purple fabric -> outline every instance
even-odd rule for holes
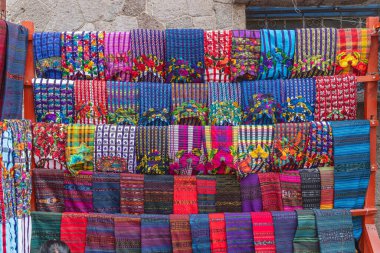
[[[241,195],[242,203],[242,211],[245,212],[258,212],[262,211],[262,199],[260,186],[259,179],[257,174],[251,174],[246,177],[240,182]]]
[[[226,229],[227,244],[228,252],[243,253],[254,252],[254,246],[252,226],[251,215],[250,213],[225,213]]]

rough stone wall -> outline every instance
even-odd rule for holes
[[[129,30],[133,28],[161,29],[170,28],[191,28],[214,29],[230,29],[235,28],[244,29],[246,25],[245,16],[245,4],[234,4],[232,0],[7,0],[7,19],[13,22],[18,22],[24,20],[30,20],[35,22],[36,31],[74,31],[81,30],[88,31],[90,30],[121,31]]]

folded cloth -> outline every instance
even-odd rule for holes
[[[276,252],[276,248],[275,235],[273,220],[271,212],[252,212],[251,215],[253,235],[255,252]],[[281,244],[276,246],[281,247]]]
[[[260,79],[277,79],[281,78],[284,79],[289,77],[291,68],[293,65],[293,60],[295,49],[296,35],[294,30],[275,30],[263,29],[260,30],[261,48],[261,54],[259,71],[260,73]]]
[[[216,212],[216,176],[210,175],[199,175],[196,180],[197,188],[198,210],[200,214],[208,213],[212,213]]]
[[[139,174],[121,173],[120,176],[120,196],[121,204],[120,202],[121,213],[134,214],[140,214],[144,213],[144,175]]]
[[[63,32],[61,35],[61,60],[63,71],[62,75],[63,79],[78,80],[84,80],[88,79],[93,80],[105,80],[104,61],[104,42],[105,32],[92,32]]]
[[[241,252],[243,253],[254,252],[254,245],[252,228],[251,213],[226,213],[225,216],[226,224],[226,228],[227,246],[228,252]]]
[[[65,207],[64,204],[64,170],[54,170],[37,168],[33,170],[33,183],[35,195],[36,211],[53,212],[57,212],[59,213],[64,212]]]
[[[7,48],[7,24],[5,20],[1,20],[0,23],[0,71],[0,103],[1,107],[3,104],[2,99],[3,101],[4,92],[3,94],[4,85],[4,81],[3,83],[4,78],[4,74],[6,66],[6,60],[7,62],[6,56]],[[0,119],[1,117],[2,109],[1,111],[0,109]]]
[[[183,214],[171,214],[169,215],[170,223],[171,237],[172,239],[173,253],[191,253],[192,251],[192,241],[190,225],[190,219],[189,215]]]
[[[40,248],[46,241],[53,240],[60,240],[61,228],[61,219],[62,215],[61,213],[45,212],[32,212],[31,214],[33,227],[32,225],[31,252],[39,252]]]
[[[69,171],[65,171],[64,176],[64,194],[65,212],[81,212],[86,213],[94,211],[93,206],[93,201],[92,172],[88,171],[83,171],[76,175],[72,175]]]
[[[85,252],[92,253],[102,252],[103,253],[116,253],[115,248],[116,244],[115,235],[114,220],[113,215],[107,214],[89,214],[87,220],[86,245]]]
[[[331,209],[333,208],[334,200],[334,167],[322,167],[318,168],[320,174],[321,188],[321,196],[320,209]]]
[[[280,184],[279,173],[270,172],[268,173],[258,173],[258,174],[262,196],[262,201],[263,211],[282,211],[283,209],[281,189]]]
[[[313,168],[326,166],[333,165],[333,145],[332,130],[331,126],[329,122],[320,121],[314,121],[310,123],[309,143],[307,148],[306,159],[307,159],[304,167],[309,168]]]
[[[169,215],[165,215],[141,214],[141,244],[142,248],[141,253],[151,253],[158,252],[167,253],[171,253],[173,249],[172,248],[170,225]]]
[[[105,73],[106,80],[112,80],[129,81],[132,68],[131,63],[129,52],[130,48],[130,32],[105,32],[104,47]]]
[[[84,253],[85,251],[86,241],[87,219],[88,214],[74,213],[63,213],[61,223],[61,231],[60,240],[66,243],[72,253]]]
[[[213,30],[211,31],[205,31],[204,34],[205,67],[206,75],[206,82],[229,82],[231,77],[230,59],[231,59],[232,33],[231,31],[227,30]]]
[[[211,252],[214,253],[218,252],[223,253],[227,253],[227,240],[226,229],[225,214],[223,213],[215,213],[213,214],[209,214],[210,237],[211,247]]]
[[[101,213],[120,213],[120,175],[117,173],[97,172],[93,172],[93,181],[92,185],[93,195],[93,202],[94,212]]]
[[[259,178],[257,174],[249,174],[247,177],[243,178],[240,182],[241,197],[242,205],[242,212],[258,212],[262,211],[262,196],[260,187]]]
[[[198,214],[194,215],[190,215],[191,236],[192,242],[192,249],[193,253],[209,253],[211,252],[210,235],[210,231],[209,218],[208,214]]]
[[[67,124],[69,123],[73,123],[74,119],[74,81],[67,80],[51,79],[44,79],[39,78],[31,80],[33,83],[34,101],[36,118],[37,122],[63,123]]]
[[[297,219],[296,212],[293,211],[289,212],[273,211],[272,214],[273,221],[275,233],[275,242],[277,246],[277,252],[289,253],[293,253],[293,240],[297,227]]]
[[[141,220],[140,216],[134,215],[115,215],[114,218],[116,249],[116,253],[137,253],[141,252]]]
[[[236,178],[236,176],[232,175],[217,175],[216,178],[216,193],[215,197],[216,203],[216,212],[241,212],[241,202],[240,189],[240,185]]]
[[[303,192],[301,192],[301,180],[300,173],[297,171],[285,171],[281,173],[280,172],[279,180],[280,178],[281,191],[282,195],[283,207],[284,211],[292,211],[302,209],[302,202]]]
[[[203,79],[204,71],[204,31],[201,29],[168,29],[165,31],[166,39],[166,83],[201,83],[205,80]]]
[[[292,77],[304,78],[307,77],[319,76],[323,75],[325,76],[334,74],[334,65],[336,54],[337,32],[336,28],[304,28],[296,30],[296,44],[294,60],[294,64],[292,70]]]
[[[314,214],[313,210],[296,210],[297,216],[297,229],[293,241],[294,252],[297,253],[305,252],[316,253],[320,250],[318,241],[316,223]]]
[[[263,94],[270,95],[274,98],[276,102],[282,104],[286,101],[284,96],[285,92],[284,88],[283,81],[279,80],[261,80],[259,81],[244,81],[240,84],[241,88],[241,98],[242,108],[247,112],[246,108],[250,107],[253,95],[258,94]]]
[[[302,192],[303,208],[306,209],[318,209],[320,208],[321,198],[321,182],[319,170],[315,168],[311,169],[303,169],[299,171],[299,173],[301,177],[301,186]]]
[[[197,180],[195,176],[174,176],[173,202],[173,214],[197,214],[198,212],[197,186]]]
[[[133,63],[132,66],[132,81],[137,82],[139,81],[144,82],[163,82],[165,79],[165,48],[166,44],[165,31],[157,30],[137,29],[133,29],[130,34],[131,48],[131,55]]]
[[[144,175],[144,212],[147,214],[173,214],[173,199],[174,181],[173,176],[169,175]]]

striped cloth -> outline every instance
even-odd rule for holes
[[[253,235],[255,252],[276,252],[276,248],[275,235],[273,220],[271,212],[252,212],[251,215]],[[278,247],[282,247],[279,244]]]
[[[31,214],[33,227],[32,225],[31,252],[39,252],[40,248],[46,241],[51,240],[60,240],[61,219],[62,215],[61,213],[43,212],[32,212]]]
[[[73,213],[63,213],[61,223],[60,240],[66,243],[70,249],[71,253],[83,253],[85,250],[86,242],[87,218],[87,214]]]
[[[105,32],[104,46],[105,70],[105,76],[106,80],[111,80],[130,81],[130,73],[132,69],[131,64],[129,53],[130,47],[130,32]]]
[[[247,177],[243,178],[240,182],[241,197],[242,205],[242,212],[258,212],[262,211],[262,196],[260,187],[259,178],[257,174],[249,174]]]
[[[74,81],[54,79],[46,79],[38,78],[32,80],[33,84],[34,100],[34,105],[37,123],[38,122],[72,123],[74,120]]]
[[[283,211],[282,197],[280,183],[279,174],[277,173],[270,172],[268,173],[258,173],[259,180],[260,184],[260,187],[262,195],[262,199],[263,211]]]
[[[141,253],[153,253],[157,252],[166,253],[171,253],[173,249],[172,248],[170,225],[169,215],[157,215],[141,214],[141,242],[142,248]]]
[[[306,155],[307,159],[305,166],[307,168],[311,168],[327,166],[333,163],[333,145],[332,130],[331,126],[329,122],[319,121],[314,121],[310,123],[310,128],[309,137],[310,137]]]
[[[308,252],[312,253],[316,253],[320,250],[318,241],[316,223],[313,210],[296,210],[297,216],[297,229],[293,241],[294,253]]]
[[[192,249],[193,253],[210,253],[211,251],[210,236],[210,231],[209,218],[208,214],[199,214],[195,215],[190,215],[191,236],[192,240]]]
[[[210,238],[211,252],[214,253],[227,253],[227,240],[226,229],[225,214],[223,213],[216,213],[212,214],[209,214]]]
[[[203,79],[204,71],[204,31],[201,29],[166,29],[165,33],[166,37],[166,83],[201,83],[205,80]]]
[[[275,233],[275,241],[277,246],[276,248],[276,252],[287,253],[293,253],[293,240],[297,227],[297,219],[296,212],[293,211],[289,212],[273,211],[272,214]]]
[[[281,78],[284,79],[289,77],[291,68],[293,64],[293,60],[295,49],[296,35],[294,30],[275,30],[263,29],[260,30],[261,48],[261,54],[259,71],[260,73],[260,79],[277,79]]]
[[[87,220],[86,242],[85,253],[115,253],[115,244],[116,246],[114,223],[114,219],[112,215],[108,214],[89,214]]]
[[[285,211],[292,211],[302,209],[303,192],[301,192],[301,180],[300,173],[297,171],[285,171],[281,173],[280,172],[279,180],[280,178],[281,191],[282,195],[283,209]]]
[[[120,213],[120,175],[117,173],[98,172],[94,172],[93,175],[92,189],[93,193],[93,204],[94,212],[101,213]]]
[[[198,210],[200,214],[208,213],[212,213],[216,212],[216,176],[210,175],[199,175],[196,180],[197,188]]]
[[[245,253],[254,252],[254,245],[252,228],[251,215],[250,213],[226,213],[225,216],[226,228],[227,246],[228,252]]]
[[[6,66],[6,60],[7,62],[6,56],[7,48],[7,24],[5,20],[1,20],[0,23],[0,71],[0,103],[1,107],[3,104],[3,100],[4,92],[3,93],[4,86],[4,81],[3,83],[4,77],[5,79],[4,74]],[[1,120],[1,116],[2,110],[0,110],[0,118]]]
[[[301,78],[325,75],[332,75],[334,72],[334,65],[336,54],[337,32],[336,28],[304,28],[296,30],[296,46],[295,50],[294,63],[292,71],[292,78],[296,77]]]
[[[236,102],[240,104],[242,94],[240,86],[240,84],[236,83],[214,83],[214,82],[208,84],[208,91],[209,99],[208,97],[209,106],[216,102],[227,101],[231,101]]]
[[[331,209],[333,208],[334,200],[334,167],[322,167],[318,168],[320,174],[321,188],[321,196],[320,209]]]
[[[125,110],[131,109],[138,114],[140,108],[139,104],[140,102],[139,87],[138,83],[125,82],[115,81],[107,81],[107,97],[108,95],[107,108],[108,112],[114,112],[118,109],[121,108]]]
[[[173,214],[198,214],[197,184],[197,180],[195,176],[174,176],[173,200]]]
[[[204,127],[205,135],[205,144],[206,150],[209,155],[212,150],[221,150],[226,152],[230,152],[230,147],[234,147],[237,148],[238,140],[238,128],[229,126],[206,126]]]
[[[134,214],[140,214],[144,213],[144,175],[139,174],[121,173],[120,176],[120,198],[121,204],[120,202],[121,213]]]
[[[173,199],[174,181],[173,176],[169,175],[144,175],[144,213],[149,214],[173,214]]]
[[[216,193],[215,197],[216,203],[216,212],[241,212],[242,207],[241,206],[240,185],[237,180],[235,175],[217,175],[216,178]]]
[[[320,253],[347,252],[356,252],[354,239],[353,234],[353,227],[351,214],[349,210],[339,209],[332,210],[314,210],[320,248]]]
[[[232,36],[232,32],[227,30],[215,30],[211,31],[205,31],[204,34],[205,71],[206,76],[205,81],[208,82],[229,82],[231,77],[230,60],[231,56]]]
[[[141,253],[141,218],[136,215],[118,215],[114,217],[115,234],[116,248],[116,253]]]
[[[92,172],[86,171],[81,172],[77,175],[73,175],[67,171],[65,171],[64,176],[64,196],[65,212],[82,212],[84,213],[93,212],[94,208],[93,207],[93,197],[92,176]]]
[[[170,216],[169,214],[170,223],[171,237],[172,241],[173,253],[191,253],[192,251],[192,241],[190,225],[190,219],[189,215],[183,214],[171,214]]]
[[[40,78],[45,78],[62,79],[61,51],[61,33],[57,32],[34,32],[33,35],[33,45],[34,57],[36,72],[36,76]]]
[[[299,173],[301,177],[301,186],[302,192],[303,208],[306,209],[318,209],[320,208],[321,198],[321,180],[319,170],[316,168],[312,169],[303,169],[299,171]]]
[[[130,34],[131,48],[131,56],[133,61],[132,76],[132,80],[136,82],[138,81],[145,82],[163,82],[165,79],[164,71],[166,40],[165,35],[165,31],[157,30],[137,29],[133,29]],[[148,65],[149,60],[153,61],[153,66]]]

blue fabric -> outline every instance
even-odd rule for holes
[[[209,229],[210,231],[209,224],[209,218],[208,214],[199,214],[195,215],[190,215],[190,222],[192,237],[192,247],[193,253],[204,253],[211,252],[210,234]]]
[[[254,94],[259,94],[257,93],[266,94],[271,94],[277,102],[281,104],[285,102],[284,95],[283,86],[281,80],[262,80],[258,81],[243,81],[241,84],[241,98],[242,100],[241,105],[244,110],[249,107],[249,102]]]
[[[235,101],[239,103],[240,103],[241,99],[241,95],[240,84],[236,83],[209,83],[208,85],[209,89],[208,93],[209,97],[208,100],[210,105],[215,102],[228,101]]]

